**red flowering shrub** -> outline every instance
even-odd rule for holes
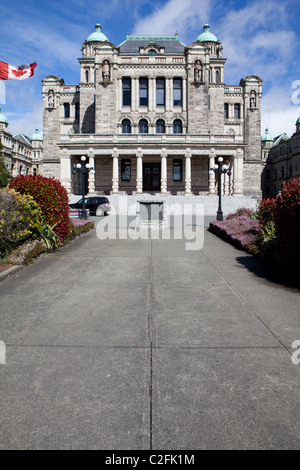
[[[62,242],[68,234],[70,225],[69,216],[69,204],[67,191],[57,179],[44,177],[40,175],[28,175],[26,176],[20,175],[10,182],[9,186],[22,194],[30,194],[40,207],[45,219],[45,222],[51,226],[55,226],[54,230],[59,237]]]
[[[267,222],[271,222],[274,221],[274,216],[276,208],[277,200],[276,198],[266,198],[268,199],[263,199],[260,203],[256,213],[256,216],[264,226]]]
[[[294,179],[288,184],[284,184],[280,195],[276,199],[276,206],[274,215],[276,235],[276,240],[282,261],[283,262],[291,266],[300,269],[300,179]]]

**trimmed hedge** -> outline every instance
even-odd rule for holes
[[[31,195],[40,207],[45,219],[45,222],[52,227],[62,242],[63,242],[69,232],[70,223],[69,218],[69,202],[68,195],[66,190],[59,181],[53,178],[48,178],[41,175],[21,175],[12,180],[8,187],[14,188],[18,193]]]

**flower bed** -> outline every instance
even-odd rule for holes
[[[216,220],[210,223],[209,231],[219,236],[236,247],[244,250],[250,253],[255,253],[256,250],[255,243],[256,238],[260,230],[259,220],[250,218],[249,214],[244,214],[240,215],[236,214],[231,214],[226,220],[220,221]]]

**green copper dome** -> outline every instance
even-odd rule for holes
[[[9,124],[8,123],[8,120],[7,119],[1,111],[1,106],[0,109],[0,122],[5,123]]]
[[[197,37],[197,41],[204,42],[218,42],[218,40],[215,35],[210,32],[209,30],[210,26],[207,24],[206,23],[203,27],[204,29],[204,33],[200,34],[198,38]]]
[[[274,140],[269,133],[269,129],[267,127],[265,130],[265,133],[262,135],[261,140],[262,141],[272,141]]]
[[[30,138],[31,141],[43,141],[43,136],[39,133],[39,129],[37,128],[36,128],[34,133]]]
[[[296,126],[298,124],[300,124],[300,116],[299,116],[296,122]]]
[[[108,41],[108,39],[101,31],[101,26],[98,22],[95,26],[95,32],[90,35],[87,39],[88,42],[103,42]]]

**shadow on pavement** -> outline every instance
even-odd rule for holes
[[[236,258],[237,262],[244,266],[249,271],[256,276],[266,280],[273,283],[300,290],[300,274],[293,272],[288,272],[287,270],[280,272],[280,267],[275,266],[266,262],[261,261],[254,257],[244,256],[240,256]]]

